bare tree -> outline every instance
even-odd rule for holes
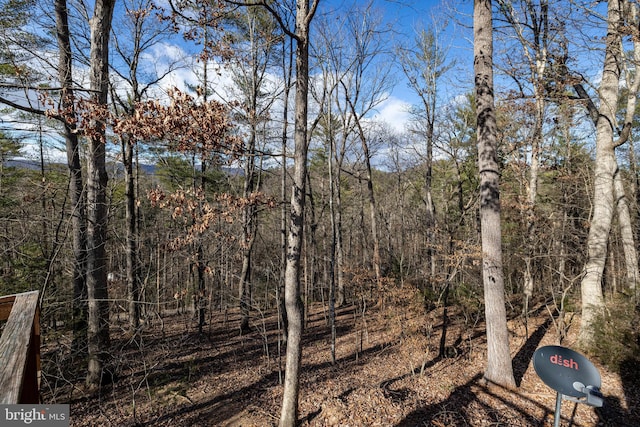
[[[170,64],[164,72],[147,69],[148,65],[143,63],[144,53],[159,43],[168,29],[166,25],[158,25],[152,14],[153,8],[151,0],[127,0],[123,5],[126,12],[125,18],[115,29],[114,50],[125,65],[122,69],[115,67],[111,68],[128,86],[125,97],[115,88],[110,93],[116,109],[126,115],[134,114],[133,105],[141,101],[150,88],[157,84],[166,74],[175,69],[175,64]],[[138,265],[139,251],[138,239],[139,234],[136,186],[137,178],[134,167],[136,163],[135,157],[138,150],[137,141],[123,136],[120,141],[125,183],[125,240],[126,278],[129,320],[129,333],[134,334],[139,327],[141,290]],[[130,41],[125,37],[117,37],[118,32],[123,30],[132,37]],[[141,83],[140,74],[146,73],[147,79]]]
[[[288,325],[285,376],[283,399],[279,424],[283,427],[296,426],[298,414],[299,382],[302,353],[302,337],[304,321],[304,309],[301,297],[300,271],[304,224],[305,191],[307,176],[307,157],[309,142],[307,125],[308,121],[309,65],[309,42],[310,26],[318,6],[319,0],[296,0],[295,5],[296,10],[294,31],[288,28],[282,16],[277,10],[278,5],[264,0],[248,2],[224,0],[228,3],[244,6],[262,6],[269,11],[280,25],[285,34],[296,41],[296,61],[295,72],[296,76],[294,134],[294,168],[292,182],[290,216],[287,240],[287,252],[284,277],[285,283],[284,293],[286,316]]]
[[[369,212],[373,250],[372,261],[378,293],[378,305],[382,306],[384,299],[382,285],[380,236],[371,162],[372,155],[371,148],[375,141],[367,134],[367,130],[363,120],[365,116],[384,101],[392,83],[392,77],[389,68],[385,65],[380,65],[383,61],[376,63],[373,58],[380,60],[388,52],[385,37],[386,33],[380,16],[373,7],[373,3],[368,3],[360,13],[350,13],[347,23],[347,30],[354,47],[348,71],[340,80],[343,91],[344,103],[352,121],[355,134],[361,145],[364,168],[364,178],[367,187],[366,194],[369,207]]]
[[[403,47],[399,49],[400,62],[411,88],[419,96],[420,104],[412,109],[415,122],[411,129],[425,139],[425,153],[424,192],[426,239],[427,248],[426,249],[425,266],[428,273],[426,279],[427,286],[431,283],[436,269],[434,253],[436,245],[435,239],[436,217],[435,206],[432,194],[433,170],[433,152],[435,136],[436,116],[438,96],[438,84],[444,74],[453,67],[454,62],[447,62],[447,49],[441,45],[441,35],[439,30],[430,29],[417,31],[412,47]]]
[[[309,76],[309,33],[311,22],[315,14],[319,0],[314,0],[312,4],[307,0],[297,0],[295,32],[288,34],[296,40],[296,76],[294,142],[294,167],[291,198],[291,208],[288,235],[287,260],[285,272],[285,301],[288,323],[285,377],[281,415],[279,423],[281,427],[292,427],[296,425],[298,416],[299,378],[301,367],[303,321],[304,311],[300,294],[300,259],[303,237],[304,211],[308,145],[307,126]]]
[[[350,72],[349,48],[344,44],[348,38],[344,30],[345,22],[350,13],[346,13],[338,18],[331,17],[320,25],[314,54],[322,75],[322,80],[320,93],[314,93],[315,100],[321,107],[322,118],[319,122],[319,132],[329,151],[327,158],[329,174],[329,202],[332,230],[332,244],[330,259],[329,309],[332,326],[335,319],[335,307],[343,304],[345,300],[344,277],[344,257],[342,223],[342,190],[341,185],[343,164],[353,129],[351,114],[346,106],[341,103],[339,84],[344,74]]]
[[[599,106],[596,108],[592,101],[588,103],[590,113],[596,124],[596,149],[593,209],[587,243],[587,259],[581,284],[582,300],[582,314],[579,341],[582,346],[588,346],[593,342],[594,325],[604,313],[604,299],[602,291],[602,279],[608,251],[608,240],[616,204],[614,198],[614,184],[616,177],[620,173],[615,154],[615,148],[625,143],[630,133],[635,105],[633,100],[618,140],[614,139],[616,131],[616,115],[619,99],[619,89],[622,65],[622,32],[626,30],[623,24],[631,5],[635,10],[635,4],[628,3],[624,0],[611,0],[607,6],[607,35],[605,41],[605,52],[602,77],[599,89]]]
[[[265,151],[259,147],[265,143],[267,131],[267,118],[272,105],[276,100],[276,93],[268,87],[268,76],[267,72],[274,62],[275,50],[281,36],[278,25],[271,14],[260,8],[248,8],[242,13],[236,13],[232,21],[237,30],[237,41],[234,45],[233,78],[238,94],[236,98],[240,100],[239,119],[247,128],[247,137],[245,143],[245,152],[243,156],[244,172],[243,198],[248,199],[260,189],[262,183],[261,164],[261,153]],[[241,243],[242,261],[238,293],[241,311],[241,333],[248,332],[249,328],[252,285],[253,256],[259,218],[256,205],[248,204],[243,208],[242,221],[242,239]]]
[[[507,328],[504,289],[504,280],[502,260],[500,213],[500,196],[499,183],[500,171],[497,159],[497,124],[494,104],[493,73],[492,7],[491,0],[475,0],[474,5],[474,72],[475,76],[478,152],[478,163],[480,179],[480,214],[482,249],[482,263],[484,290],[487,343],[487,365],[484,376],[487,380],[505,386],[511,387],[515,385],[509,347],[509,333]]]
[[[74,257],[72,278],[73,284],[73,329],[74,333],[73,346],[74,352],[85,352],[87,336],[87,307],[86,302],[87,294],[85,277],[86,237],[86,217],[85,196],[80,159],[80,147],[78,135],[73,121],[63,119],[63,132],[66,145],[67,165],[69,172],[69,196],[71,209],[72,241]],[[62,111],[66,111],[69,117],[75,117],[75,109],[72,72],[72,57],[67,4],[66,0],[55,0],[56,29],[59,57],[58,74],[61,86],[61,93],[60,106]]]
[[[530,155],[524,212],[526,232],[524,236],[524,241],[525,252],[524,257],[523,284],[525,299],[523,310],[526,320],[529,309],[529,302],[534,292],[534,269],[535,239],[531,237],[536,234],[536,217],[535,212],[538,189],[538,178],[540,171],[540,156],[543,140],[543,130],[547,98],[548,58],[551,40],[549,20],[549,5],[547,0],[536,2],[529,0],[519,3],[520,7],[504,0],[498,0],[500,14],[507,23],[515,38],[524,58],[524,74],[526,81],[532,85],[533,108],[534,114],[533,127],[530,133]],[[507,67],[511,69],[506,72],[517,82],[519,88],[523,92],[526,85],[519,81],[518,71],[521,67],[513,57],[513,50],[509,49],[505,59],[508,63]],[[525,97],[530,95],[522,92],[519,96]]]
[[[632,127],[637,105],[637,96],[640,89],[640,74],[637,69],[640,64],[640,8],[637,3],[627,2],[625,15],[629,23],[628,28],[630,32],[633,46],[631,59],[627,57],[625,53],[623,67],[626,86],[626,108],[619,140],[617,145],[628,142],[631,147],[632,135]],[[633,230],[632,222],[629,210],[629,202],[624,190],[621,173],[618,173],[615,178],[614,187],[618,219],[625,260],[627,281],[629,288],[635,296],[640,280],[640,274],[638,268],[638,258],[636,246],[636,240]],[[635,68],[635,72],[630,71],[629,63]]]
[[[283,340],[286,344],[287,336],[288,324],[284,302],[284,290],[287,252],[287,216],[288,212],[286,200],[287,196],[287,147],[289,127],[289,101],[293,78],[294,58],[294,42],[292,38],[282,37],[282,51],[281,56],[282,62],[283,82],[284,86],[282,94],[283,104],[282,118],[283,121],[281,139],[282,154],[281,155],[281,170],[280,193],[281,198],[280,221],[280,274],[279,283],[277,287],[277,302],[282,326],[283,336]]]

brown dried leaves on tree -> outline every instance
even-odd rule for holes
[[[215,100],[203,102],[174,88],[170,93],[170,101],[167,105],[157,101],[146,101],[135,106],[135,113],[130,117],[114,121],[113,130],[119,134],[126,134],[135,141],[160,142],[167,144],[170,151],[194,153],[204,159],[214,156],[225,159],[230,162],[240,159],[244,152],[242,139],[234,134],[235,126],[230,120],[229,107]],[[218,220],[232,223],[236,215],[248,204],[275,206],[273,200],[260,193],[254,193],[245,198],[240,198],[226,193],[207,195],[202,188],[182,189],[167,195],[162,189],[158,188],[149,192],[148,196],[154,206],[172,210],[173,219],[182,218],[188,226],[188,232],[173,242],[174,247],[182,247],[193,242],[195,237],[207,231],[212,223]]]
[[[196,236],[203,234],[210,229],[210,225],[218,221],[223,221],[231,224],[247,205],[261,205],[270,208],[275,208],[275,200],[261,193],[253,193],[246,198],[236,197],[227,193],[221,193],[207,198],[201,189],[191,190],[180,189],[170,194],[165,193],[162,189],[157,188],[148,192],[148,196],[153,206],[171,210],[173,219],[182,219],[187,227],[187,233],[175,239],[170,245],[172,249],[176,249],[187,246],[195,241]],[[237,242],[242,246],[245,242]]]
[[[228,105],[215,100],[202,101],[177,89],[172,89],[169,93],[169,101],[165,103],[155,100],[136,103],[133,109],[134,113],[126,117],[117,117],[105,106],[96,105],[89,100],[80,98],[75,98],[75,115],[69,110],[57,110],[51,98],[47,98],[48,116],[59,118],[74,126],[77,132],[88,137],[93,134],[96,123],[103,125],[110,125],[116,134],[126,136],[128,140],[151,144],[164,144],[170,152],[193,153],[202,159],[209,159],[213,157],[231,162],[239,160],[245,154],[242,139],[235,132],[235,125],[232,123]],[[259,192],[253,193],[244,199],[227,193],[205,194],[202,188],[182,189],[168,195],[162,188],[156,188],[147,194],[153,206],[172,210],[172,218],[177,219],[182,218],[188,226],[186,234],[176,239],[172,244],[176,248],[192,243],[196,235],[203,234],[216,219],[230,223],[243,208],[249,204],[260,205],[270,208],[275,206],[274,200]]]
[[[113,114],[106,105],[98,103],[89,98],[75,97],[69,97],[59,101],[60,109],[56,104],[55,99],[45,92],[40,94],[40,100],[46,107],[45,116],[51,118],[61,121],[68,125],[77,133],[88,138],[99,138],[103,139],[106,135],[100,130],[113,121]]]
[[[192,152],[205,157],[213,153],[218,153],[233,159],[237,158],[243,153],[242,140],[232,133],[234,126],[230,120],[228,107],[217,101],[198,102],[197,98],[173,88],[169,93],[170,102],[166,105],[156,100],[142,102],[135,106],[135,113],[127,118],[114,120],[114,132],[128,135],[136,141],[163,141],[167,143],[170,150],[180,152]]]

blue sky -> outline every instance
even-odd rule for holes
[[[470,25],[471,17],[469,10],[472,6],[471,0],[442,1],[430,0],[373,0],[373,8],[381,13],[386,24],[393,27],[393,38],[387,41],[392,45],[413,39],[417,30],[434,27],[443,34],[443,42],[449,50],[451,57],[456,59],[458,67],[443,78],[439,90],[442,96],[442,103],[450,102],[457,94],[469,92],[473,79],[469,71],[472,64],[472,49],[469,28],[465,29],[462,25]],[[409,116],[407,111],[411,104],[416,104],[420,101],[407,85],[406,80],[397,62],[388,64],[394,70],[397,81],[385,102],[378,107],[376,117],[392,125],[396,130],[402,131]],[[364,7],[372,0],[321,0],[315,20],[312,25],[317,25],[324,15],[337,16],[347,11],[353,4]],[[196,85],[197,79],[190,70],[176,70],[165,83],[165,87],[175,85],[183,88],[185,81]],[[174,38],[174,46],[165,45],[159,53],[158,63],[180,55],[180,50],[183,45],[178,38]],[[458,13],[454,10],[459,4],[467,10],[467,15]],[[224,76],[220,76],[221,86],[229,83]],[[183,47],[192,51],[193,47]]]
[[[385,21],[393,26],[396,39],[389,42],[395,43],[405,38],[413,38],[415,30],[430,27],[434,24],[443,31],[451,56],[457,58],[459,68],[443,79],[440,89],[442,96],[442,103],[449,102],[456,94],[467,92],[471,88],[472,78],[468,71],[472,65],[471,46],[469,31],[459,25],[460,22],[470,24],[470,15],[465,16],[454,13],[453,8],[460,3],[468,9],[472,6],[471,0],[458,0],[453,2],[428,0],[373,0],[374,8],[381,10]],[[397,69],[397,82],[385,101],[377,109],[377,118],[387,122],[398,131],[402,130],[408,118],[407,110],[411,104],[419,103],[416,95],[409,89],[398,66]],[[161,68],[171,61],[193,52],[193,46],[187,46],[180,37],[172,37],[163,41],[145,54],[149,65]],[[161,93],[172,86],[185,87],[185,83],[197,84],[197,78],[191,69],[184,68],[173,71],[170,77],[163,82],[157,93]],[[346,9],[355,2],[346,0],[321,0],[319,14],[332,10],[337,13]],[[355,4],[363,5],[368,4],[370,0],[357,0]],[[219,78],[222,84],[230,82],[223,74]],[[85,74],[77,63],[76,73]],[[63,152],[53,152],[51,156],[62,156]],[[391,63],[390,68],[398,65]],[[51,75],[56,75],[53,69]]]
[[[373,7],[383,13],[385,23],[394,27],[392,44],[403,43],[413,40],[417,30],[433,28],[442,35],[441,40],[443,45],[449,52],[449,57],[456,60],[456,67],[443,77],[438,88],[442,104],[450,102],[458,95],[468,92],[471,88],[473,80],[471,70],[473,62],[470,25],[471,25],[472,0],[441,1],[437,0],[373,0]],[[397,63],[393,63],[389,66],[395,68],[397,81],[387,100],[379,106],[377,118],[385,121],[398,131],[402,130],[409,116],[407,111],[411,104],[419,104],[419,99],[407,85],[406,79]],[[371,2],[368,0],[348,1],[344,0],[322,0],[317,13],[339,13],[354,4],[363,6]]]

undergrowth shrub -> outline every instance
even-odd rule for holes
[[[604,365],[610,369],[620,373],[622,367],[634,363],[640,362],[640,307],[627,300],[617,300],[608,305],[605,313],[595,324],[594,339],[587,351],[598,359]]]

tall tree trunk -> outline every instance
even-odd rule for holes
[[[367,191],[370,211],[371,233],[373,244],[373,264],[376,282],[376,286],[378,293],[378,307],[382,307],[384,304],[384,293],[382,285],[381,268],[380,246],[377,219],[377,211],[374,191],[373,186],[373,180],[370,159],[370,155],[367,143],[361,131],[361,139],[364,155],[366,169]]]
[[[621,240],[625,259],[627,286],[632,292],[636,289],[639,280],[638,265],[638,260],[628,203],[621,175],[618,171],[614,178],[614,195],[616,202],[616,209],[620,231]]]
[[[307,170],[307,154],[308,150],[307,127],[309,74],[309,28],[319,0],[314,0],[313,5],[309,8],[309,0],[297,0],[295,32],[296,46],[296,77],[294,143],[294,169],[292,186],[290,219],[288,237],[287,258],[285,274],[285,304],[288,322],[288,340],[286,354],[285,378],[280,423],[280,427],[293,427],[297,424],[298,412],[299,377],[301,366],[304,307],[301,299],[300,284],[300,265],[303,236],[305,189]]]
[[[326,118],[326,130],[329,147],[328,163],[329,171],[329,196],[332,242],[331,248],[330,293],[329,299],[330,309],[330,318],[332,330],[332,359],[335,364],[335,308],[343,305],[345,301],[344,256],[342,225],[342,204],[341,171],[344,158],[347,138],[347,126],[343,128],[342,148],[338,150],[335,132],[336,127],[334,119],[333,106],[334,86],[329,89]]]
[[[408,77],[409,85],[418,96],[422,104],[422,109],[414,114],[424,127],[425,147],[426,151],[424,180],[425,228],[426,249],[424,254],[425,280],[424,290],[429,289],[435,289],[436,259],[436,211],[432,193],[433,181],[433,148],[435,133],[435,124],[437,116],[438,84],[441,77],[451,68],[452,64],[446,64],[447,51],[441,47],[440,42],[442,33],[435,22],[431,29],[418,31],[415,40],[415,49],[401,50],[400,60],[404,73]]]
[[[338,169],[336,172],[336,180],[337,186],[336,190],[335,213],[335,227],[336,239],[335,243],[336,257],[336,277],[337,291],[335,305],[340,308],[345,302],[346,298],[345,293],[345,278],[344,269],[345,265],[344,256],[344,244],[342,218],[342,201],[340,184],[341,180],[341,174],[338,165]]]
[[[436,246],[436,213],[432,193],[433,169],[433,148],[434,122],[429,120],[427,132],[426,145],[425,197],[425,212],[426,216],[425,221],[426,245],[426,270],[428,274],[426,286],[431,288],[434,284],[434,280],[436,271],[436,260],[434,255]],[[449,286],[448,282],[445,286]]]
[[[250,59],[241,67],[246,71],[241,72],[239,78],[245,99],[246,113],[250,130],[245,150],[243,199],[248,200],[254,192],[259,191],[261,186],[261,179],[260,168],[256,167],[258,128],[264,117],[261,102],[264,98],[264,74],[270,54],[274,48],[270,40],[261,43],[258,35],[267,27],[261,28],[261,21],[258,16],[249,13],[246,18],[248,31],[247,41]],[[241,333],[248,332],[250,316],[252,285],[252,258],[258,225],[258,210],[254,203],[247,203],[243,210],[242,219],[242,253],[243,257],[240,281],[239,297],[241,312]]]
[[[625,258],[627,282],[628,287],[634,297],[640,280],[638,268],[638,259],[636,245],[636,239],[629,211],[629,204],[620,172],[615,177],[614,185],[619,225]],[[640,76],[637,72],[633,73],[625,65],[625,71],[627,94],[626,112],[622,131],[617,146],[627,141],[633,150],[631,133],[636,109],[638,92],[640,88]],[[637,3],[626,3],[626,17],[630,22],[629,27],[633,29],[633,57],[631,62],[637,66],[640,62],[640,46],[639,7]],[[632,156],[630,160],[632,172],[635,169],[634,160]]]
[[[604,299],[602,289],[602,280],[607,254],[608,238],[610,233],[614,207],[614,193],[613,189],[614,175],[619,172],[615,156],[614,133],[615,116],[619,95],[621,44],[619,29],[622,8],[620,0],[610,0],[608,4],[608,25],[602,78],[599,91],[600,101],[599,112],[596,124],[596,148],[593,211],[587,242],[587,259],[581,284],[582,298],[582,316],[578,340],[581,346],[587,347],[592,343],[594,332],[594,324],[603,313],[604,307]]]
[[[497,126],[494,106],[493,73],[492,12],[491,0],[474,0],[474,67],[477,109],[478,149],[478,162],[480,178],[480,214],[483,274],[487,344],[487,365],[484,376],[487,380],[508,387],[515,386],[509,346],[509,336],[506,319],[501,241],[499,177],[500,173],[497,157]]]
[[[137,270],[137,225],[135,183],[133,169],[134,143],[128,138],[122,138],[122,146],[123,162],[125,170],[125,192],[126,246],[125,250],[126,262],[126,278],[128,297],[129,329],[129,334],[134,335],[139,328],[140,310],[140,293]]]
[[[282,175],[280,185],[281,197],[282,201],[280,215],[280,238],[281,248],[280,281],[278,288],[278,301],[280,314],[282,322],[283,338],[285,345],[287,340],[288,323],[285,306],[284,296],[286,261],[287,253],[287,206],[286,202],[287,192],[287,145],[289,120],[288,116],[289,108],[289,95],[292,81],[293,61],[293,43],[288,44],[290,50],[286,51],[287,44],[283,40],[283,70],[286,70],[284,76],[283,107],[283,115],[281,171]]]
[[[86,264],[86,218],[85,195],[81,168],[78,136],[74,124],[64,120],[64,133],[69,174],[69,194],[71,210],[70,214],[72,229],[73,263],[73,301],[72,305],[73,317],[72,325],[73,333],[72,349],[74,354],[86,354],[87,336],[87,313]],[[66,0],[56,0],[55,6],[56,22],[56,30],[58,42],[59,60],[58,73],[62,89],[61,94],[61,106],[63,111],[68,111],[70,115],[75,116],[75,111],[72,72],[72,57],[68,19],[68,12]]]
[[[195,265],[197,276],[197,286],[196,307],[194,307],[198,314],[198,332],[202,335],[205,323],[207,298],[206,293],[205,266],[203,237],[200,233],[196,238],[196,260]],[[206,180],[207,160],[203,151],[201,154],[200,189],[204,200],[206,200]],[[203,63],[202,85],[203,93],[203,102],[206,103],[208,99],[208,62],[206,59]],[[203,46],[208,46],[209,40],[209,33],[205,29],[203,40]],[[199,210],[201,216],[203,212],[203,201],[199,201]],[[195,178],[196,174],[194,172],[194,191],[197,191],[198,185]],[[208,9],[204,12],[208,14]],[[194,169],[195,167],[195,159],[194,161]]]
[[[91,387],[101,386],[103,380],[107,380],[103,373],[109,355],[109,313],[105,247],[107,235],[107,199],[106,195],[107,177],[105,161],[106,148],[105,124],[93,118],[91,125],[91,133],[89,140],[87,170],[87,220],[87,277],[88,311],[88,343],[89,361],[86,382]],[[91,34],[90,71],[90,85],[92,92],[92,99],[96,104],[107,107],[109,39],[115,0],[96,0],[93,15],[90,21]]]
[[[195,251],[195,274],[197,293],[195,300],[197,313],[198,317],[198,333],[202,335],[205,324],[206,318],[206,305],[207,301],[206,292],[204,249],[203,239],[201,234],[196,236]],[[201,191],[203,196],[206,194],[206,177],[207,163],[203,154],[201,160],[199,190],[197,190],[197,179],[194,179],[194,190]],[[203,201],[199,200],[199,206],[200,216],[203,212]],[[205,83],[206,81],[206,72],[205,74]],[[197,175],[194,172],[194,177]]]
[[[527,188],[527,197],[525,210],[526,234],[525,248],[526,252],[525,256],[524,287],[525,302],[523,311],[526,319],[528,319],[529,303],[534,291],[534,256],[536,248],[536,243],[534,238],[536,231],[536,215],[535,211],[537,195],[539,169],[539,155],[542,142],[545,107],[545,95],[542,81],[544,70],[544,66],[540,65],[543,61],[539,59],[538,69],[539,81],[536,82],[535,99],[535,106],[536,106],[534,127],[531,145],[531,161],[529,171],[529,180]],[[527,325],[527,336],[528,334],[528,323]]]
[[[336,318],[335,314],[336,302],[336,270],[342,267],[336,264],[337,252],[337,240],[337,210],[334,202],[339,192],[339,183],[334,175],[335,154],[335,139],[333,133],[331,114],[331,102],[328,107],[329,112],[328,116],[329,122],[328,130],[330,147],[328,159],[329,202],[329,210],[331,229],[331,244],[329,268],[329,320],[331,332],[331,339],[330,343],[331,353],[331,363],[335,365],[336,361]]]
[[[244,207],[242,217],[242,252],[243,256],[242,267],[240,278],[240,284],[239,295],[241,314],[241,333],[249,332],[250,310],[252,256],[257,226],[257,214],[255,205],[249,203]],[[254,190],[255,182],[255,157],[256,135],[256,125],[253,121],[251,132],[247,146],[247,157],[244,171],[245,175],[244,180],[243,198],[248,199]],[[253,93],[254,101],[257,94]],[[252,110],[255,111],[255,103]]]

